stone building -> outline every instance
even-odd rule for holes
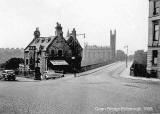
[[[160,37],[160,31],[159,33],[160,29],[160,0],[149,0],[149,19],[148,26],[149,24],[148,33],[149,33],[148,36],[148,44],[147,61],[147,72],[152,75],[160,78],[160,39],[159,41]]]
[[[81,62],[82,66],[85,66],[94,64],[103,63],[111,60],[111,54],[112,52],[110,47],[104,46],[98,46],[94,45],[92,46],[86,45],[83,50],[84,50],[83,54],[82,63]]]
[[[37,27],[35,33],[34,31],[34,36],[33,40],[30,43],[24,50],[25,69],[26,71],[29,70],[34,70],[36,66],[37,67],[40,67],[41,74],[42,73],[47,70],[52,69],[56,70],[69,69],[72,67],[73,67],[73,62],[78,61],[78,62],[81,61],[81,57],[82,47],[75,41],[76,37],[75,35],[76,33],[75,29],[73,29],[72,34],[68,37],[68,41],[67,42],[63,36],[63,32],[62,29],[61,24],[57,23],[57,26],[55,27],[56,31],[55,32],[55,36],[47,37],[42,37],[40,36],[40,32],[38,28]],[[71,40],[72,42],[75,45],[71,45]],[[80,64],[79,63],[77,66],[78,68]],[[77,49],[75,50],[74,48],[76,47]],[[74,61],[73,59],[74,56]],[[78,53],[80,54],[77,54]]]
[[[116,56],[116,60],[121,61],[122,61],[126,60],[126,56],[125,52],[121,50],[117,50]]]
[[[110,31],[110,46],[102,46],[90,45],[86,45],[83,50],[83,54],[82,63],[81,62],[82,66],[83,66],[95,64],[102,63],[115,60],[116,58],[116,31],[115,29],[113,34],[111,30]]]
[[[114,58],[115,56],[115,48],[116,42],[115,44],[116,33],[111,35],[111,47],[90,46],[86,45],[83,49],[81,46],[77,38],[77,34],[75,29],[73,29],[71,33],[67,32],[67,37],[65,37],[64,38],[61,24],[57,23],[55,34],[55,36],[45,37],[40,36],[40,33],[39,28],[36,28],[33,39],[30,43],[24,50],[25,70],[34,70],[36,66],[37,67],[40,67],[40,70],[42,74],[44,71],[52,69],[53,70],[71,70],[76,69],[77,71],[83,66],[84,66],[101,63],[106,62]]]

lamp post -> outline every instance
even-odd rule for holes
[[[74,77],[76,77],[76,73],[75,62],[75,57],[74,56],[72,57],[73,63],[73,68],[74,72],[73,70],[74,74]]]
[[[38,57],[39,53],[40,52],[37,52],[36,57],[36,62],[37,64],[35,68],[35,80],[41,80],[41,79],[40,66],[39,68],[38,63],[40,63],[40,58]]]
[[[128,66],[128,45],[124,46],[125,49],[126,47],[126,69]]]

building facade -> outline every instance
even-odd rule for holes
[[[71,68],[74,62],[79,60],[80,56],[81,58],[82,47],[76,44],[78,42],[74,42],[73,40],[74,45],[70,45],[70,40],[67,41],[63,36],[63,32],[62,29],[61,24],[57,23],[57,26],[55,27],[56,31],[55,32],[55,36],[47,37],[42,37],[40,36],[40,32],[38,28],[36,28],[36,30],[34,33],[34,37],[32,41],[30,43],[24,50],[25,69],[26,71],[35,69],[35,67],[39,67],[40,68],[40,72],[42,73],[47,70],[53,69],[54,70],[58,70],[67,69]],[[75,56],[75,51],[73,46],[77,46],[79,49],[78,53],[80,53],[79,55]],[[69,39],[75,39],[73,33],[74,35],[75,29],[74,30],[72,33],[68,38]],[[74,60],[71,58],[74,57]],[[77,53],[77,50],[76,51]]]
[[[84,66],[95,64],[107,62],[112,61],[116,59],[116,30],[114,30],[114,33],[111,29],[110,32],[110,46],[104,46],[90,45],[86,45],[83,50],[83,56],[81,65]]]
[[[149,0],[149,12],[148,27],[149,27],[148,30],[148,44],[147,61],[147,72],[152,75],[156,77],[160,78],[160,0]]]
[[[83,50],[84,51],[83,53],[82,64],[81,62],[82,66],[92,65],[93,64],[103,63],[111,60],[112,59],[111,55],[112,57],[112,52],[110,47],[104,46],[100,46],[92,45],[94,46],[86,45]]]

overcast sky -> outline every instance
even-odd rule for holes
[[[37,26],[40,28],[41,36],[54,36],[56,23],[57,21],[62,24],[64,36],[66,36],[67,30],[71,30],[76,27],[77,33],[86,33],[86,37],[85,41],[89,44],[94,44],[102,46],[109,46],[110,38],[110,29],[114,30],[115,28],[117,31],[117,49],[121,49],[124,50],[124,45],[129,45],[129,52],[133,52],[139,49],[147,49],[148,29],[148,0],[0,0],[0,47],[7,47],[12,48],[21,47],[25,48],[33,38],[33,32]],[[79,39],[83,39],[83,36],[80,36]]]

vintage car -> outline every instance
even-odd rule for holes
[[[52,79],[64,77],[64,74],[62,73],[58,73],[52,70],[48,71],[44,71],[44,72],[42,76],[43,79]]]
[[[15,80],[16,78],[14,70],[3,70],[2,73],[2,78],[5,80]]]

